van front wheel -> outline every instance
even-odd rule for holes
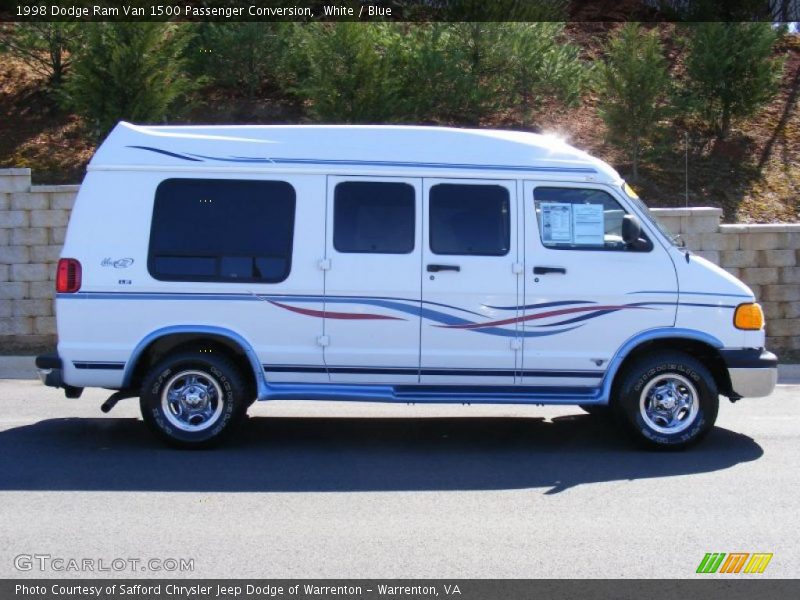
[[[636,440],[648,447],[656,449],[683,449],[699,441],[713,428],[717,416],[719,401],[717,387],[711,374],[699,361],[688,355],[677,352],[660,352],[638,360],[627,369],[619,386],[616,407],[618,416],[623,424]]]
[[[155,434],[170,445],[186,448],[202,448],[217,444],[230,434],[241,421],[247,408],[245,383],[236,366],[223,356],[202,353],[198,350],[188,350],[165,358],[152,369],[143,382],[140,400],[141,411],[144,421]]]

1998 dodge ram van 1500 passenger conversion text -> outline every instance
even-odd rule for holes
[[[720,393],[731,399],[769,395],[776,383],[776,357],[764,349],[763,314],[750,289],[725,271],[679,247],[611,166],[552,137],[520,132],[415,127],[296,126],[142,127],[120,122],[94,156],[76,201],[57,273],[58,352],[36,359],[43,380],[76,398],[85,386],[117,390],[102,407],[108,411],[121,397],[139,397],[144,421],[168,443],[189,447],[210,445],[231,433],[254,400],[297,399],[411,402],[579,404],[589,411],[614,410],[633,435],[652,447],[682,447],[695,442],[714,426]]]

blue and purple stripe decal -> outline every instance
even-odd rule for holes
[[[566,300],[514,306],[483,306],[490,311],[514,311],[518,314],[512,317],[487,319],[483,313],[441,303],[403,298],[359,296],[277,295],[256,294],[190,293],[79,292],[75,294],[59,294],[58,298],[165,300],[188,300],[261,301],[281,310],[313,318],[352,321],[407,321],[409,317],[425,319],[431,326],[443,329],[474,332],[493,336],[530,338],[551,336],[577,329],[592,320],[621,311],[649,311],[678,306],[691,306],[733,309],[733,305],[714,303],[658,301],[617,304],[602,304],[586,300]],[[368,307],[372,310],[353,310],[356,306]]]

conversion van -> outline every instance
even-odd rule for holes
[[[357,126],[191,126],[145,127],[121,122],[95,153],[76,201],[57,271],[57,352],[36,359],[44,383],[77,398],[86,386],[115,390],[102,408],[108,412],[119,399],[139,396],[144,422],[167,443],[184,447],[208,446],[230,435],[255,400],[294,399],[436,403],[575,404],[591,412],[613,412],[635,438],[654,448],[683,448],[701,439],[714,425],[720,393],[732,400],[770,395],[776,382],[777,357],[765,350],[764,318],[751,290],[730,274],[679,246],[611,166],[553,137],[521,132],[420,127]]]

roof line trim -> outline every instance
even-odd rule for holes
[[[597,170],[589,167],[543,166],[479,164],[457,163],[440,163],[428,162],[394,161],[355,160],[341,159],[245,157],[244,156],[218,157],[188,153],[179,153],[149,146],[132,145],[127,147],[156,153],[191,162],[217,161],[244,164],[295,165],[312,166],[317,165],[332,166],[389,167],[443,169],[480,170],[489,171],[538,172],[569,173],[598,174]]]

